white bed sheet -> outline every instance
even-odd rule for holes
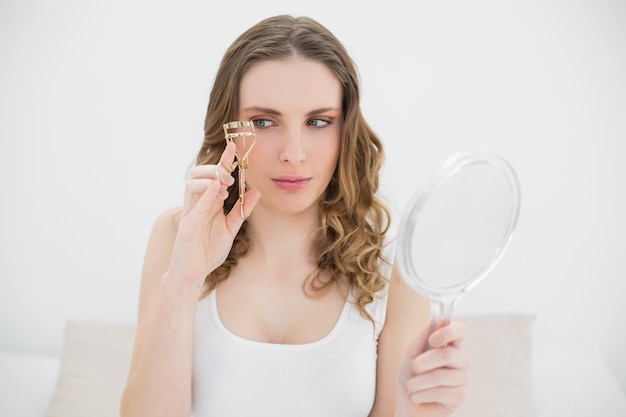
[[[54,391],[60,366],[60,357],[7,351],[0,351],[0,417],[44,417]]]

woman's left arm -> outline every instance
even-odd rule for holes
[[[406,285],[394,267],[389,290],[387,312],[384,326],[379,338],[378,351],[376,399],[369,417],[440,417],[449,416],[466,400],[470,359],[460,348],[465,334],[465,326],[461,323],[452,323],[435,331],[428,340],[431,349],[424,351],[430,323],[430,300],[416,293]]]

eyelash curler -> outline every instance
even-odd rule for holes
[[[224,163],[221,165],[231,173],[239,166],[238,174],[239,190],[239,202],[241,215],[244,220],[244,195],[246,190],[245,181],[245,171],[249,165],[248,157],[256,141],[256,135],[253,121],[232,121],[224,124],[223,126],[226,142],[234,142],[234,139],[240,137],[243,139],[243,146],[246,151],[242,156],[237,150],[235,153],[235,160],[231,167],[226,167]],[[247,148],[246,141],[248,137],[252,137],[252,142]]]

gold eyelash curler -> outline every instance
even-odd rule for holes
[[[225,140],[228,142],[233,142],[235,138],[242,137],[243,139],[243,146],[246,150],[242,157],[236,150],[235,155],[235,160],[231,167],[227,167],[223,164],[221,165],[230,172],[233,172],[238,166],[239,198],[240,210],[242,218],[245,219],[244,212],[244,195],[246,190],[245,185],[245,170],[249,167],[248,157],[256,141],[256,135],[253,122],[251,121],[232,121],[224,124],[223,127],[225,135]],[[252,144],[247,148],[246,143],[246,137],[252,137]]]

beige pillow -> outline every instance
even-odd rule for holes
[[[469,398],[455,417],[500,417],[533,416],[530,356],[530,333],[531,317],[520,315],[459,316],[456,320],[466,322],[468,333],[463,348],[472,358],[470,390]],[[114,324],[90,322],[69,322],[66,331],[65,346],[57,386],[46,417],[114,417],[119,415],[120,398],[126,379],[131,356],[134,336],[134,326],[129,324]]]
[[[125,385],[131,359],[135,328],[134,325],[90,322],[78,322],[72,321],[66,325],[65,343],[56,390],[51,401],[46,417],[114,417],[119,416],[121,394]]]
[[[471,357],[469,395],[467,400],[454,416],[459,417],[526,417],[534,415],[531,357],[531,330],[533,317],[529,315],[502,314],[500,315],[462,316],[454,319],[466,323],[467,334],[462,347]]]

